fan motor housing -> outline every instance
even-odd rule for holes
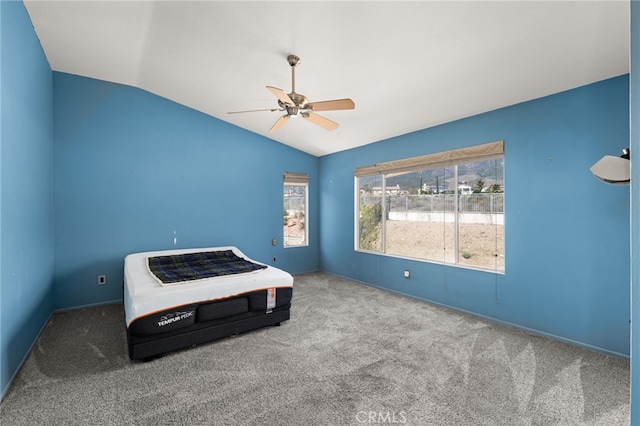
[[[304,95],[298,94],[294,92],[293,92],[288,94],[288,95],[295,104],[295,105],[299,107],[304,108],[309,101],[308,100]]]

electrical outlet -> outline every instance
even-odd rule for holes
[[[410,270],[406,269],[408,270],[404,270],[404,277],[408,279],[409,277],[410,279]]]
[[[105,285],[107,283],[107,279],[106,275],[99,275],[98,278],[98,285]]]
[[[275,263],[277,262],[277,257],[274,256],[272,260],[274,264]]]

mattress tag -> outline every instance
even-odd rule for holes
[[[267,289],[267,312],[271,312],[272,309],[275,308],[276,304],[276,288],[271,288]]]

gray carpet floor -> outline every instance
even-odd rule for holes
[[[291,319],[278,327],[266,328],[166,355],[147,364],[128,360],[122,305],[111,305],[54,314],[0,405],[0,419],[3,426],[16,425],[352,425],[377,423],[419,425],[627,425],[629,416],[629,361],[535,335],[323,273],[296,275]]]

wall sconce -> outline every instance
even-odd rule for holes
[[[594,176],[606,183],[617,185],[625,185],[630,183],[630,153],[629,148],[625,148],[622,155],[618,157],[607,155],[593,165],[590,169]]]

